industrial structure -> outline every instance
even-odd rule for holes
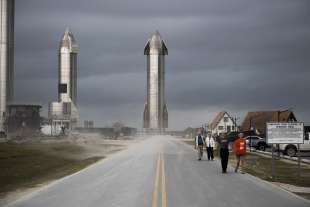
[[[42,119],[40,115],[40,111],[42,107],[40,105],[12,104],[8,106],[8,116],[7,120],[8,124],[8,130],[7,130],[10,135],[11,136],[15,137],[16,136],[23,136],[39,134],[39,133],[41,126]]]
[[[14,13],[15,7],[14,9],[15,0],[0,0],[0,136],[5,136],[7,131],[8,104],[10,104],[13,100],[13,93],[14,87],[13,89],[14,69]]]
[[[94,121],[92,120],[84,120],[84,128],[94,128]]]
[[[49,118],[51,123],[54,128],[60,127],[68,129],[72,129],[76,127],[78,122],[79,116],[77,105],[77,64],[78,46],[76,41],[73,35],[67,28],[60,42],[59,51],[59,70],[58,93],[58,102],[51,102],[49,106]]]
[[[168,114],[165,97],[165,55],[168,55],[168,50],[158,31],[156,31],[151,37],[148,41],[144,49],[144,53],[147,57],[147,99],[144,110],[143,119],[143,127],[149,132],[163,132],[168,126]]]

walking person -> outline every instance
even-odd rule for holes
[[[214,154],[213,151],[215,146],[215,142],[213,137],[212,136],[210,132],[208,132],[206,137],[205,140],[206,146],[207,156],[209,161],[212,160],[212,162],[214,158]]]
[[[218,144],[219,142],[220,154],[222,170],[222,173],[227,173],[227,168],[229,156],[229,140],[227,136],[227,133],[221,133],[219,137],[217,139]]]
[[[203,147],[205,144],[204,138],[203,137],[200,132],[199,132],[195,139],[195,148],[197,149],[198,155],[198,160],[200,161],[202,159],[203,153]]]
[[[245,156],[246,154],[246,140],[243,133],[241,133],[237,136],[239,137],[234,141],[234,149],[233,147],[236,157],[237,163],[235,168],[235,172],[237,173],[240,166],[240,173],[244,174],[243,169]]]

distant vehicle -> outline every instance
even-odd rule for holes
[[[227,134],[228,138],[233,138],[231,139],[238,137],[238,134],[241,132],[230,132]]]
[[[239,133],[243,133],[246,140],[248,147],[251,139],[251,147],[252,147],[258,150],[265,151],[266,148],[270,146],[266,144],[266,139],[261,137],[254,132],[256,131],[250,130],[248,131],[236,132],[232,132],[228,133],[228,138],[235,139],[233,138],[237,138]]]
[[[281,150],[284,154],[293,157],[291,156],[296,156],[298,149],[298,148],[297,144],[280,144],[280,152]],[[310,142],[309,138],[310,136],[310,132],[306,132],[304,138],[304,143],[302,144],[300,144],[300,151],[310,151]]]
[[[256,131],[250,130],[248,131],[234,132],[230,132],[226,135],[229,137],[233,137],[232,138],[238,137],[239,133],[243,133],[243,134],[245,137],[250,136],[256,136],[258,135],[254,132]]]
[[[232,132],[229,132],[228,134],[228,138],[237,138],[239,134],[239,133],[243,133],[244,135],[244,137],[251,136],[260,136],[254,132],[256,131],[250,130],[248,131],[244,131],[234,132],[236,131]]]
[[[256,150],[265,151],[267,147],[269,147],[266,142],[266,139],[258,136],[256,135],[254,136],[247,136],[245,137],[247,145],[256,149]]]

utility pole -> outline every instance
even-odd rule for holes
[[[252,118],[250,118],[250,127],[249,125],[250,129],[250,139],[249,144],[250,152],[251,152],[252,138],[251,134],[252,128]]]
[[[279,144],[276,144],[277,150],[277,155],[279,159],[280,157],[280,148]],[[280,121],[280,115],[281,111],[278,111],[277,114],[277,119],[279,123]]]
[[[202,130],[202,135],[204,136],[205,135],[205,131],[203,123],[201,128]]]
[[[227,128],[225,119],[225,115],[224,117],[224,132],[227,133]]]
[[[235,116],[234,120],[235,130],[233,131],[238,132],[238,129],[237,120],[240,118]]]

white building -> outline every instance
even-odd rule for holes
[[[225,111],[221,111],[223,112],[219,112],[215,118],[213,120],[208,126],[208,131],[211,131],[212,134],[216,134],[218,135],[221,133],[228,133],[232,131],[237,131],[237,126],[236,121]]]

